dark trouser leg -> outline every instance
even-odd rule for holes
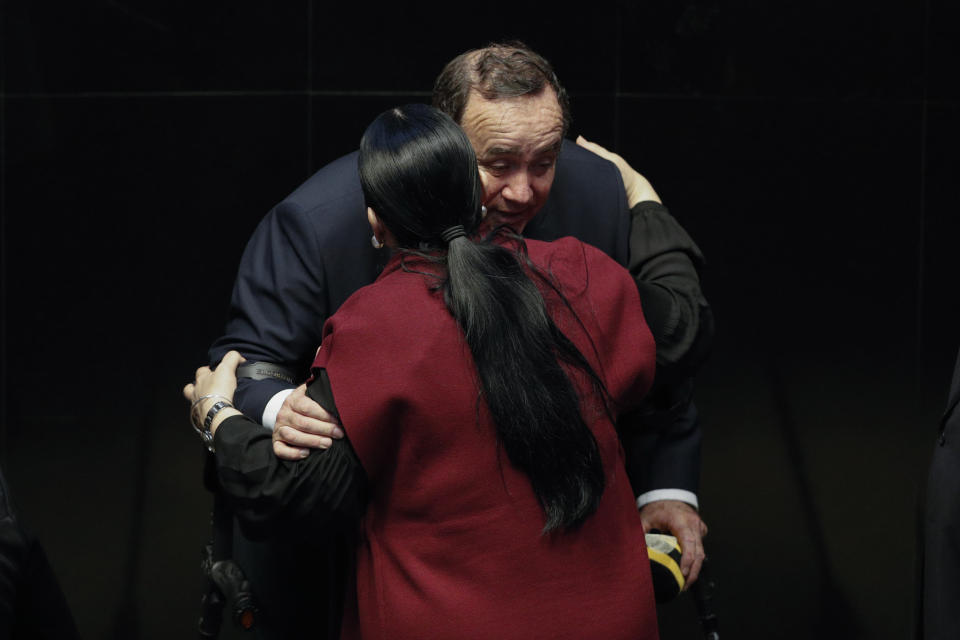
[[[354,551],[338,536],[309,536],[294,530],[259,541],[248,539],[239,527],[235,527],[233,558],[246,574],[260,610],[256,624],[258,640],[280,640],[296,638],[336,639],[339,635],[340,613],[342,609],[345,572]]]

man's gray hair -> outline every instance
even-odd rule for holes
[[[497,43],[459,55],[446,65],[435,82],[433,93],[433,105],[460,124],[471,92],[475,91],[486,100],[518,97],[541,92],[545,86],[550,86],[556,94],[563,117],[563,131],[565,135],[572,121],[567,92],[560,84],[552,67],[548,61],[521,42],[513,41],[504,43]]]

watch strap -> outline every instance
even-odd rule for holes
[[[231,404],[225,401],[217,401],[207,412],[204,422],[204,430],[209,432],[213,420],[216,414],[224,408],[233,406]]]

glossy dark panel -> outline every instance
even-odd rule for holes
[[[619,105],[619,101],[612,95],[580,94],[574,93],[571,97],[571,110],[573,118],[568,137],[574,141],[578,135],[582,135],[588,140],[599,143],[611,150],[615,150],[618,133],[618,127],[619,120],[616,116]]]
[[[3,50],[6,67],[6,92],[253,90],[304,90],[307,84],[308,0],[262,4],[224,2],[151,1],[134,3],[110,1],[42,3],[15,0],[4,4]]]
[[[436,76],[447,62],[464,51],[483,46],[490,42],[519,39],[546,57],[554,66],[562,83],[571,91],[612,91],[615,85],[617,61],[615,8],[603,5],[579,13],[569,28],[559,28],[552,9],[543,5],[515,3],[477,7],[463,13],[439,10],[434,5],[405,3],[382,4],[375,7],[355,3],[317,4],[314,10],[315,36],[313,46],[314,88],[318,90],[359,90],[430,91]]]
[[[638,114],[621,125],[623,153],[648,167],[647,174],[667,203],[694,234],[710,260],[709,283],[740,301],[763,300],[764,313],[776,313],[793,328],[804,327],[801,336],[840,336],[881,306],[888,317],[909,323],[913,306],[918,245],[920,125],[920,107],[901,103],[764,100],[624,100],[622,112]],[[857,330],[870,333],[876,325],[870,321]]]
[[[891,96],[913,99],[921,94],[923,4],[910,1],[836,3],[822,0],[800,3],[771,3],[754,0],[723,2],[716,0],[689,0],[678,3],[633,3],[622,8],[623,43],[634,46],[635,55],[624,56],[622,89],[629,92],[818,97]]]
[[[381,112],[396,106],[411,103],[429,103],[430,99],[428,94],[402,93],[360,96],[314,96],[311,101],[312,125],[310,136],[312,146],[311,153],[311,164],[313,171],[338,158],[359,148],[360,140],[366,128]]]
[[[960,85],[957,81],[957,64],[960,59],[960,5],[950,0],[928,0],[929,22],[927,27],[929,35],[926,45],[927,92],[929,97],[936,100],[948,99],[957,100],[960,96]]]
[[[960,175],[960,103],[931,107],[927,124],[923,230],[924,236],[923,286],[920,311],[923,333],[922,347],[925,370],[924,386],[931,391],[929,401],[939,407],[945,403],[952,368],[960,342],[960,312],[953,299],[960,268],[957,245],[960,240],[960,194],[957,190],[957,180]]]
[[[9,316],[10,366],[25,381],[50,375],[60,361],[82,353],[99,374],[112,363],[126,360],[145,349],[170,355],[169,349],[197,355],[220,327],[237,259],[250,233],[263,214],[306,176],[306,101],[302,98],[172,98],[168,99],[8,100],[7,183],[8,308],[18,312]],[[43,404],[50,411],[66,410],[79,397],[69,390]],[[189,332],[198,305],[207,310],[201,327]],[[23,393],[40,393],[32,385],[24,384]]]
[[[760,637],[776,629],[778,637],[900,637],[909,629],[909,612],[900,595],[913,578],[909,554],[875,567],[865,546],[910,546],[913,532],[887,526],[886,500],[899,514],[915,513],[916,482],[928,451],[924,440],[907,436],[932,413],[918,408],[916,389],[917,302],[920,248],[920,202],[921,112],[919,105],[897,101],[652,99],[624,100],[621,145],[622,154],[639,165],[703,249],[709,263],[703,285],[716,313],[718,329],[714,356],[698,379],[697,398],[705,428],[702,505],[712,535],[706,540],[722,584],[719,600],[725,630],[743,637]],[[737,595],[760,583],[767,608]],[[748,559],[774,555],[789,559],[777,568]],[[852,548],[869,535],[862,551]]]
[[[940,408],[920,406],[909,368],[891,359],[884,345],[862,353],[834,344],[831,349],[776,354],[744,333],[742,326],[738,336],[719,341],[714,356],[697,379],[697,400],[704,426],[704,441],[701,510],[711,529],[705,544],[720,583],[717,604],[724,633],[739,637],[818,638],[910,638],[917,513],[921,482],[934,440],[922,426],[935,423]],[[784,558],[782,564],[750,560],[773,555]],[[877,562],[877,550],[884,548],[900,550]],[[759,589],[754,599],[743,597],[744,590]]]
[[[189,424],[180,389],[204,360],[207,346],[220,333],[239,254],[263,213],[306,177],[306,102],[304,98],[8,100],[6,199],[8,396],[16,403],[8,412],[8,478],[17,489],[22,512],[46,546],[84,637],[186,637],[195,632],[201,581],[195,558],[209,531],[209,495],[201,485],[202,452]]]

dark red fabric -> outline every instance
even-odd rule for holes
[[[356,618],[345,622],[345,636],[396,640],[406,638],[604,638],[657,638],[654,601],[642,527],[623,465],[623,456],[615,430],[583,376],[573,376],[583,396],[582,411],[600,446],[608,481],[599,509],[577,531],[540,535],[545,519],[526,476],[514,469],[495,444],[494,427],[478,394],[473,362],[460,330],[427,276],[402,271],[396,257],[377,281],[354,294],[327,323],[315,366],[326,368],[343,424],[369,477],[372,492],[358,554]],[[622,409],[635,405],[653,382],[655,345],[644,321],[636,286],[626,271],[601,252],[570,238],[547,244],[528,240],[530,259],[551,273],[580,318],[581,326],[548,290],[544,293],[553,319],[590,361]],[[408,259],[408,268],[426,267]]]

